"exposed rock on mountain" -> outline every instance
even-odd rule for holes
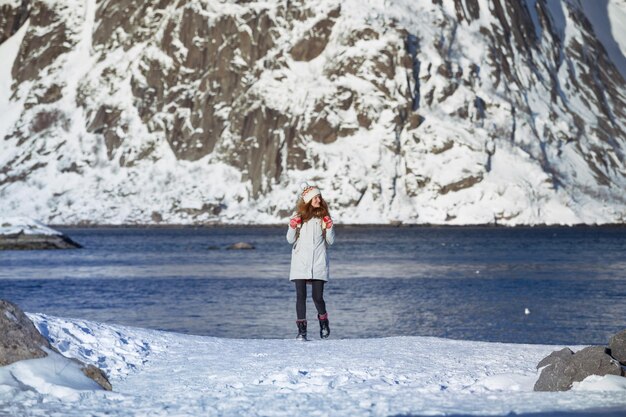
[[[422,0],[417,2],[291,1],[210,2],[201,0],[93,1],[23,1],[4,2],[0,22],[0,74],[10,74],[11,84],[0,87],[0,205],[3,212],[27,215],[55,223],[153,223],[274,222],[286,218],[293,208],[299,183],[304,179],[319,184],[338,221],[366,222],[538,224],[624,222],[625,214],[626,82],[613,52],[620,40],[594,22],[611,19],[607,7],[626,7],[615,0],[583,5],[576,1]]]
[[[21,0],[23,1],[6,2],[0,3],[0,43],[2,43],[15,34],[24,24],[29,16],[30,10],[30,0]]]

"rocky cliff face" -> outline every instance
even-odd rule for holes
[[[585,8],[575,1],[434,0],[385,2],[325,1],[218,2],[194,0],[94,1],[20,1],[2,3],[0,23],[0,73],[10,73],[11,83],[0,90],[0,174],[0,206],[4,212],[33,216],[52,223],[146,223],[275,222],[291,213],[300,181],[308,180],[321,186],[336,218],[345,222],[505,223],[510,224],[623,222],[626,217],[624,152],[626,144],[626,91],[624,75],[609,57]],[[607,3],[598,2],[598,12],[606,11]]]
[[[4,3],[0,4],[0,44],[2,43],[15,34],[26,21],[29,16],[30,8],[30,1],[24,0],[20,3]]]

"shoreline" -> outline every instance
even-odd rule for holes
[[[357,228],[422,228],[469,229],[473,228],[496,229],[524,229],[547,228],[555,229],[594,228],[626,228],[626,223],[587,224],[583,223],[574,224],[570,225],[566,224],[531,224],[511,225],[487,223],[481,224],[452,225],[450,224],[432,224],[428,223],[420,224],[404,223],[394,224],[390,223],[362,224],[340,224],[335,225],[342,229]],[[227,223],[193,224],[179,224],[175,223],[159,224],[130,223],[128,224],[50,224],[47,226],[57,229],[110,229],[121,228],[156,229],[185,229],[242,228],[250,227],[257,228],[279,228],[286,227],[287,223],[259,224],[237,223],[239,224]]]

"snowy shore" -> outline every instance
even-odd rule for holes
[[[235,415],[258,416],[346,416],[491,415],[530,414],[534,416],[617,416],[626,414],[626,384],[616,377],[590,378],[576,385],[572,391],[555,393],[533,393],[532,388],[538,376],[535,367],[539,360],[560,346],[508,344],[462,341],[423,337],[402,337],[373,339],[315,340],[305,343],[288,340],[227,339],[186,335],[33,314],[28,314],[38,329],[60,352],[100,367],[110,376],[113,392],[86,389],[60,366],[51,376],[41,372],[42,367],[34,359],[20,386],[0,384],[0,416],[144,416],[214,416]],[[0,368],[0,382],[6,371]]]
[[[63,234],[47,226],[40,222],[27,217],[0,217],[0,235],[12,235],[21,233],[27,235],[38,235],[55,236]]]

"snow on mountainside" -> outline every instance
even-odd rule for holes
[[[381,223],[393,222],[449,224],[623,223],[626,219],[626,165],[626,94],[623,28],[626,7],[624,1],[535,0],[257,1],[147,0],[143,2],[103,0],[0,1],[0,211],[5,215],[31,216],[49,223],[268,223],[281,221],[292,211],[300,182],[307,180],[319,184],[338,222]]]

